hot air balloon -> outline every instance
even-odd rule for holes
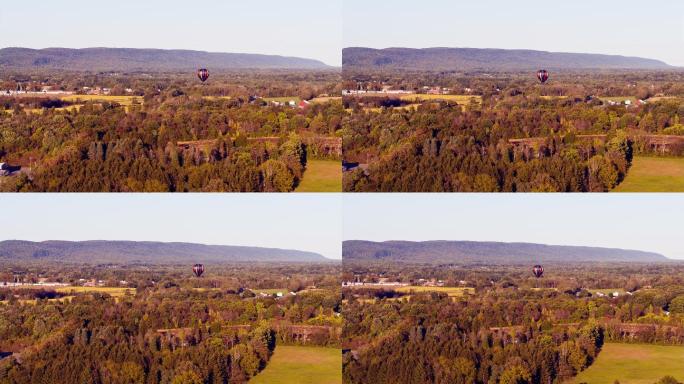
[[[204,68],[200,68],[202,69],[198,69],[197,74],[198,78],[203,82],[205,82],[209,77],[209,73],[208,69]]]
[[[537,77],[542,84],[543,84],[548,80],[549,76],[549,74],[547,70],[542,69],[537,72]]]
[[[195,264],[192,269],[196,277],[201,277],[204,271],[204,267],[203,264]]]
[[[544,268],[540,265],[535,265],[533,268],[533,273],[536,278],[541,278],[544,272]]]

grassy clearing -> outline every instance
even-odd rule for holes
[[[414,286],[406,286],[404,287],[399,287],[394,291],[405,293],[416,293],[429,292],[446,293],[450,297],[460,297],[466,294],[473,294],[475,290],[469,287],[436,287]]]
[[[647,157],[638,156],[633,159],[632,165],[624,181],[613,190],[616,192],[684,192],[684,158],[669,158]]]
[[[273,289],[252,289],[250,290],[256,294],[259,294],[264,293],[269,295],[273,295],[278,293],[282,293],[284,295],[290,292],[288,289],[284,288],[277,288]]]
[[[47,299],[48,302],[52,303],[69,301],[75,297],[73,296],[64,296],[64,297],[52,299]],[[37,299],[33,299],[23,300],[18,300],[19,304],[23,304],[36,305],[38,301]],[[3,301],[0,301],[0,304],[5,304],[9,303],[8,299]]]
[[[334,160],[309,160],[302,180],[299,186],[297,187],[296,192],[342,192],[342,173],[340,161]]]
[[[135,103],[142,103],[143,100],[142,97],[136,96],[121,96],[99,95],[69,95],[60,97],[61,100],[72,102],[84,102],[93,101],[106,102],[117,103],[123,106],[129,107]]]
[[[541,99],[550,100],[559,100],[566,99],[569,97],[567,96],[559,96],[547,95],[543,95],[545,96],[540,96]]]
[[[124,296],[128,293],[133,295],[137,292],[135,288],[116,287],[87,287],[75,286],[73,287],[58,287],[55,291],[62,293],[91,293],[95,292],[102,293],[106,293],[113,297],[120,297]]]
[[[606,343],[595,362],[589,368],[567,383],[572,384],[586,383],[595,384],[613,384],[617,379],[622,384],[653,384],[664,376],[669,375],[675,377],[678,381],[684,380],[684,347],[678,346],[667,346],[635,344]]]
[[[677,101],[681,101],[682,98],[675,96],[659,96],[655,97],[652,97],[647,99],[648,102],[655,102],[667,100]]]
[[[411,94],[407,95],[402,95],[400,100],[406,100],[415,102],[428,101],[443,100],[450,101],[454,101],[460,104],[469,104],[473,99],[477,104],[481,104],[481,96],[473,95],[440,95],[418,94]]]
[[[336,102],[340,102],[342,101],[342,97],[317,97],[310,100],[311,103],[319,103]]]
[[[248,383],[253,384],[338,384],[342,383],[341,369],[342,365],[341,350],[335,348],[290,346],[277,346],[273,355],[265,369]]]

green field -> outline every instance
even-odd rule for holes
[[[341,162],[337,160],[309,160],[302,180],[295,192],[342,192],[342,177]]]
[[[684,158],[669,158],[647,157],[638,156],[633,158],[632,165],[624,181],[613,190],[616,192],[684,192]]]
[[[567,384],[587,383],[592,384],[612,384],[617,380],[622,384],[652,384],[667,375],[675,377],[679,381],[684,380],[684,347],[676,346],[666,346],[635,344],[606,343],[595,362],[586,370],[582,372]]]
[[[277,346],[273,355],[264,370],[251,380],[249,384],[338,384],[342,383],[341,371],[342,365],[341,350],[335,348],[292,346]]]

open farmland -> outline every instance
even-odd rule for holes
[[[57,292],[70,294],[75,293],[105,293],[113,297],[121,297],[129,294],[133,295],[137,292],[135,288],[116,287],[90,287],[74,286],[72,287],[61,287],[56,289]]]
[[[460,104],[469,104],[472,100],[478,104],[482,103],[481,102],[481,97],[476,95],[442,95],[420,94],[410,94],[408,95],[402,95],[400,99],[414,102],[429,101],[443,100],[448,101],[452,101],[456,102]]]
[[[134,96],[121,96],[99,95],[68,95],[66,96],[61,96],[60,99],[70,102],[79,103],[92,101],[99,102],[104,102],[117,103],[123,106],[127,107],[137,103],[142,103],[142,97]]]
[[[668,346],[636,344],[605,343],[596,361],[587,369],[567,383],[570,384],[588,383],[595,384],[612,384],[619,381],[620,384],[651,384],[668,375],[680,380],[684,379],[684,367],[681,363],[684,358],[684,347],[678,346]]]
[[[429,292],[442,293],[446,293],[450,297],[460,297],[465,295],[474,293],[474,288],[464,287],[440,287],[418,286],[406,286],[395,289],[397,292],[408,293],[422,293]]]
[[[342,383],[341,370],[342,361],[340,350],[335,348],[291,346],[277,346],[265,369],[251,380],[249,384],[335,384]]]

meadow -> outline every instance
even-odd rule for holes
[[[663,346],[657,345],[635,344],[605,343],[596,361],[587,369],[566,384],[578,384],[582,383],[599,384],[612,384],[618,381],[622,384],[652,384],[665,376],[672,376],[679,380],[684,380],[684,366],[682,362],[684,358],[684,347],[678,346]]]
[[[415,102],[439,100],[454,101],[460,104],[468,104],[472,101],[477,102],[475,103],[480,104],[482,100],[481,96],[473,95],[442,95],[420,94],[411,94],[407,95],[402,95],[400,99]]]
[[[342,363],[341,351],[335,348],[319,347],[287,346],[277,346],[265,369],[252,379],[249,384],[337,384],[342,383],[341,367]]]
[[[113,297],[121,297],[130,294],[134,295],[136,292],[136,288],[114,287],[93,287],[74,286],[70,287],[60,287],[54,290],[61,293],[104,293],[108,294]]]
[[[615,192],[684,192],[684,158],[666,158],[639,156],[635,156],[632,162],[632,165],[624,181],[613,190]]]
[[[450,297],[460,297],[465,295],[474,293],[474,288],[464,287],[440,287],[418,286],[406,286],[395,289],[397,292],[408,293],[422,293],[427,292],[446,293]]]
[[[334,160],[308,160],[305,173],[301,182],[295,192],[342,192],[342,173],[340,161]]]
[[[134,96],[122,96],[100,95],[70,95],[66,96],[61,96],[60,99],[70,102],[77,103],[93,101],[104,102],[117,103],[125,107],[142,102],[142,97]]]

